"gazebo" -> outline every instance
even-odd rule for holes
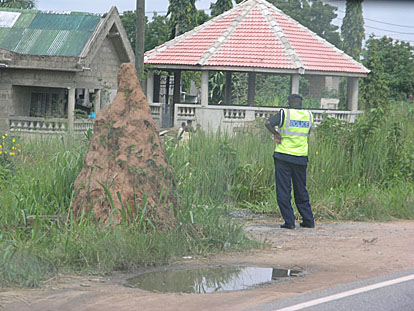
[[[368,69],[340,50],[299,23],[265,0],[245,0],[232,9],[146,53],[144,61],[150,68],[148,73],[146,94],[153,111],[162,111],[162,104],[159,99],[159,79],[154,79],[153,70],[161,70],[174,72],[173,103],[168,105],[173,106],[175,127],[183,120],[194,120],[204,128],[215,129],[219,126],[230,129],[234,126],[259,117],[265,117],[281,109],[274,107],[254,107],[256,74],[260,73],[290,75],[290,93],[299,93],[299,76],[305,76],[316,87],[334,88],[332,81],[338,81],[338,77],[347,77],[347,110],[314,110],[315,120],[320,120],[324,112],[331,116],[352,122],[358,113],[358,80],[369,73]],[[181,72],[186,70],[201,71],[201,95],[199,104],[180,104],[180,88]],[[248,106],[231,106],[231,81],[233,72],[244,72],[248,74]],[[209,71],[221,71],[226,73],[225,94],[222,105],[209,105],[209,96],[208,83]]]

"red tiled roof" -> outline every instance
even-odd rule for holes
[[[150,51],[145,54],[145,63],[155,65],[176,65],[202,67],[228,67],[225,69],[250,68],[273,70],[279,72],[296,70],[301,73],[309,71],[317,71],[365,75],[370,71],[338,49],[303,26],[269,3],[264,0],[246,0],[232,9],[196,28]]]

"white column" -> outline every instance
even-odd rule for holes
[[[202,71],[201,82],[201,106],[203,107],[207,107],[208,105],[208,83],[209,71]]]
[[[70,133],[73,133],[74,127],[74,118],[75,100],[75,88],[70,88],[68,94],[68,128]]]
[[[100,111],[101,107],[101,90],[99,89],[95,91],[94,109],[95,113],[98,113]]]
[[[148,72],[147,81],[147,85],[146,92],[147,102],[149,103],[153,103],[154,84],[154,75],[152,70]]]
[[[85,88],[84,91],[84,105],[85,105],[89,107],[90,102],[89,99],[89,88]]]
[[[349,78],[347,79],[348,99],[348,110],[355,112],[358,110],[358,94],[359,82],[359,78]]]
[[[299,94],[299,76],[298,74],[295,74],[291,75],[291,94]]]

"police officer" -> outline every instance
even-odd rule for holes
[[[281,109],[279,113],[272,116],[265,123],[266,127],[274,136],[274,140],[276,144],[274,155],[276,187],[277,201],[283,218],[285,222],[279,226],[282,228],[291,229],[295,229],[295,221],[294,212],[291,203],[291,184],[293,183],[294,196],[296,205],[302,218],[301,227],[314,228],[314,219],[306,186],[306,173],[308,158],[308,137],[313,121],[312,112],[302,109],[302,97],[297,94],[291,94],[288,98],[288,109]],[[276,125],[279,129],[279,132],[275,130]]]

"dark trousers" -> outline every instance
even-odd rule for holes
[[[294,211],[291,205],[291,184],[293,183],[294,196],[296,205],[300,214],[302,217],[303,222],[310,224],[314,224],[314,218],[309,200],[309,196],[306,187],[306,173],[307,165],[299,165],[276,159],[274,159],[275,165],[276,192],[278,204],[283,218],[286,224],[290,225],[294,225],[295,223]]]

